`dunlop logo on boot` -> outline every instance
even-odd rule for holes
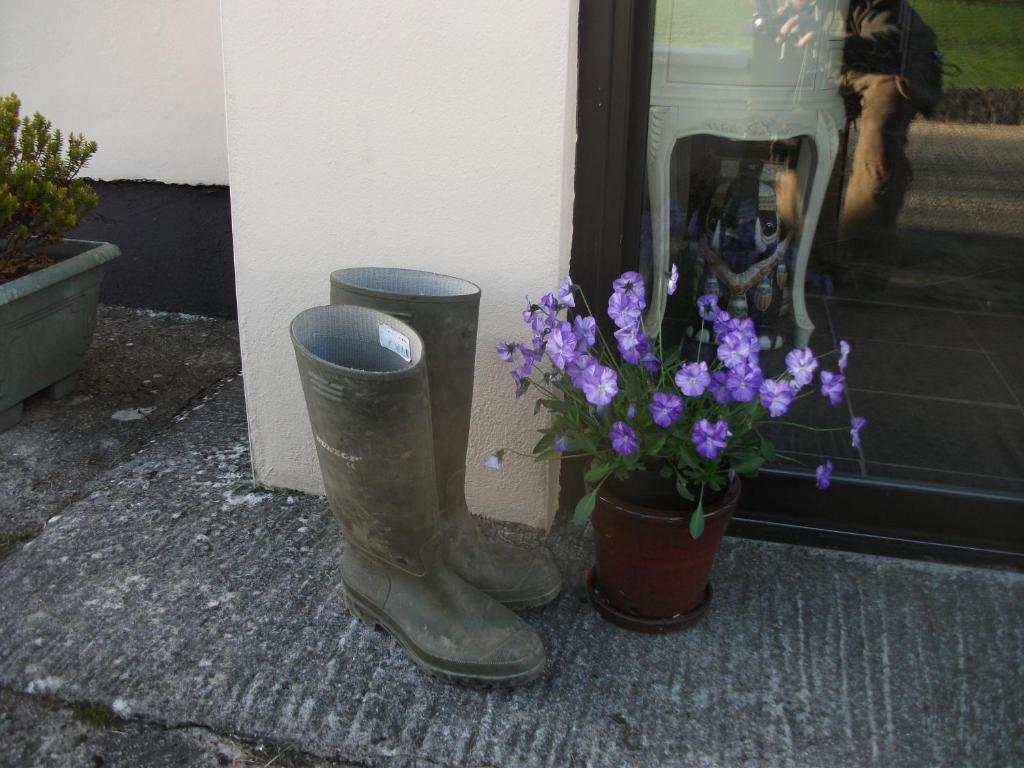
[[[316,441],[318,445],[328,452],[342,459],[350,468],[354,469],[356,463],[361,460],[362,457],[350,455],[332,447],[325,442],[319,435],[314,435]]]

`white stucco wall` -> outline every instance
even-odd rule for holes
[[[526,293],[535,298],[554,288],[569,262],[575,133],[576,39],[578,0],[463,0],[439,3],[405,0],[380,3],[334,0],[282,3],[277,0],[221,0],[232,212],[242,354],[255,474],[261,483],[318,492],[322,487],[288,333],[288,323],[301,309],[329,301],[329,271],[353,265],[402,266],[450,273],[478,283],[483,290],[469,478],[469,497],[474,510],[487,516],[541,526],[549,522],[557,492],[556,467],[512,460],[500,477],[480,466],[483,455],[497,445],[532,448],[538,425],[529,402],[515,402],[507,369],[493,354],[497,340],[524,333],[520,315]]]
[[[227,184],[227,174],[219,10],[217,0],[0,0],[0,93],[18,93],[25,113],[41,112],[59,128],[81,132],[98,142],[99,149],[84,174],[97,179],[143,179],[192,184]]]

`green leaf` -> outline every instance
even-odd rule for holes
[[[554,437],[552,433],[548,432],[543,435],[543,436],[534,447],[531,452],[532,454],[537,455],[553,445]]]
[[[770,462],[775,460],[777,456],[775,446],[767,439],[761,436],[760,451],[766,461]]]
[[[692,539],[696,539],[700,537],[704,529],[704,515],[702,497],[696,509],[691,517],[689,528]]]
[[[676,482],[676,489],[680,496],[689,501],[694,501],[694,496],[687,486],[685,478],[681,475],[677,475]]]
[[[574,524],[581,525],[585,523],[592,513],[595,506],[598,488],[596,488],[584,496],[577,504],[575,508],[573,519]]]
[[[543,404],[544,407],[550,411],[563,413],[572,411],[575,407],[574,403],[568,401],[552,399],[544,399],[537,401]]]
[[[651,455],[657,455],[663,448],[668,436],[666,432],[660,432],[650,444],[645,451]]]
[[[584,478],[587,483],[598,483],[606,477],[612,471],[612,465],[601,462],[594,462],[586,473]]]
[[[700,470],[701,468],[695,451],[689,443],[681,443],[677,453],[677,457],[680,463],[684,464],[694,470]]]
[[[573,442],[578,444],[580,448],[586,452],[594,454],[597,453],[597,445],[592,438],[585,433],[580,432],[573,438]]]
[[[659,472],[659,476],[664,479],[668,479],[672,477],[673,473],[673,469],[669,466],[662,466]]]
[[[738,454],[730,457],[731,466],[735,473],[745,475],[753,473],[757,471],[765,461],[765,457],[752,453],[747,454]]]
[[[682,344],[680,343],[669,349],[667,351],[664,356],[663,362],[663,366],[667,368],[679,362],[681,355]]]

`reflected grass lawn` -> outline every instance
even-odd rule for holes
[[[945,61],[962,68],[962,76],[947,78],[946,87],[1020,88],[1024,86],[1024,5],[978,3],[955,0],[916,0],[912,5],[925,21],[935,30]]]
[[[966,2],[962,0],[914,0],[912,5],[935,31],[945,60],[960,67],[961,76],[947,78],[946,87],[1019,88],[1024,86],[1024,4]],[[750,48],[751,43],[750,26],[755,7],[753,0],[712,3],[707,0],[657,0],[655,14],[655,44],[668,44],[670,35],[672,44],[701,47]]]

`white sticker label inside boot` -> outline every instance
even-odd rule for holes
[[[405,336],[386,324],[380,322],[379,327],[379,342],[381,346],[392,351],[400,356],[407,362],[411,362],[411,350],[409,338]]]

